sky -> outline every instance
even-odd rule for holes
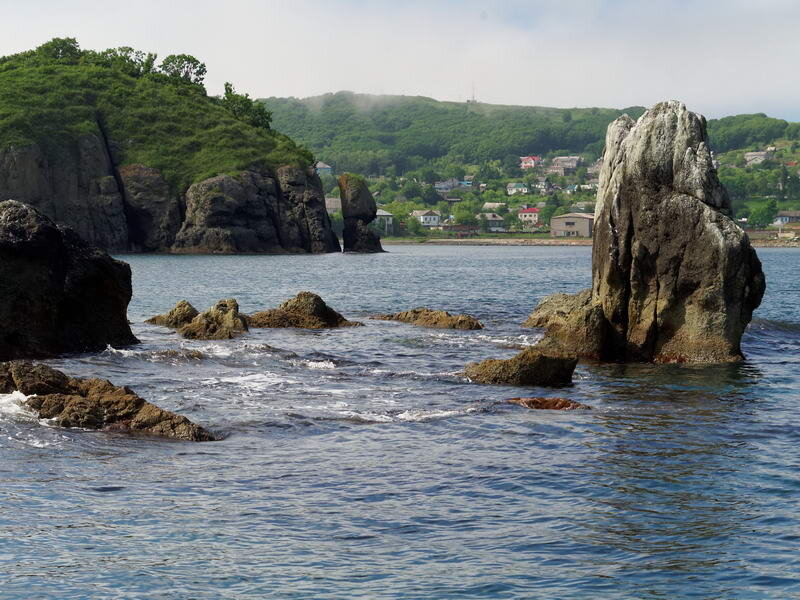
[[[285,96],[304,97],[342,90],[375,94],[423,95],[441,100],[464,101],[474,93],[480,102],[565,107],[608,107],[649,106],[663,99],[677,99],[710,118],[759,111],[776,117],[800,121],[800,0],[461,0],[295,0],[289,1],[221,0],[139,0],[127,3],[89,0],[0,0],[0,56],[30,49],[54,37],[76,37],[82,48],[101,49],[125,45],[160,54],[189,53],[206,63],[208,93],[221,93],[225,80],[254,97]]]

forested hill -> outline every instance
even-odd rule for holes
[[[321,160],[333,165],[337,172],[350,171],[365,174],[399,174],[425,166],[444,166],[448,164],[477,164],[506,159],[517,162],[520,155],[537,154],[581,154],[596,158],[602,151],[607,124],[625,112],[637,118],[645,109],[633,106],[622,110],[597,108],[567,109],[494,105],[479,103],[442,102],[423,97],[397,96],[377,96],[340,92],[300,100],[293,98],[269,98],[264,101],[272,113],[274,127],[306,145]]]
[[[571,109],[445,102],[423,97],[397,96],[378,96],[340,92],[303,99],[273,97],[263,101],[272,113],[275,128],[291,136],[314,152],[317,158],[332,165],[336,172],[350,171],[365,174],[401,174],[424,167],[442,168],[452,164],[477,166],[494,160],[516,165],[519,156],[533,154],[541,155],[580,154],[587,160],[598,158],[602,152],[607,125],[624,112],[637,119],[644,110],[641,106],[618,109],[589,108]],[[709,121],[708,128],[712,148],[719,154],[740,150],[756,150],[777,140],[800,141],[800,124],[768,117],[761,113],[727,117]]]

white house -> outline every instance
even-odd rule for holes
[[[526,184],[517,182],[513,182],[508,184],[507,185],[507,194],[510,196],[518,194],[529,194],[529,189]]]
[[[439,212],[434,210],[416,210],[411,213],[412,217],[417,219],[423,226],[430,227],[439,227],[441,216]]]
[[[488,231],[493,232],[506,232],[504,217],[495,213],[480,213],[474,216],[479,222],[484,221],[486,222]]]
[[[380,208],[377,209],[375,222],[377,226],[381,228],[386,234],[392,234],[394,227],[394,215]]]
[[[517,214],[519,219],[524,225],[528,225],[533,226],[537,225],[539,221],[539,208],[533,207],[521,209]]]

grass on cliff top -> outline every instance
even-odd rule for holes
[[[79,138],[86,134],[107,135],[116,163],[120,165],[139,163],[159,169],[176,192],[180,192],[193,183],[218,174],[237,172],[252,166],[272,168],[286,164],[308,166],[313,157],[285,135],[240,121],[206,94],[202,86],[172,80],[160,73],[134,77],[116,69],[86,64],[24,65],[0,70],[0,150],[13,146],[39,145],[50,161],[80,153]]]

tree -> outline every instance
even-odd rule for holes
[[[35,52],[37,56],[47,61],[53,61],[64,62],[70,64],[76,64],[81,57],[82,53],[75,38],[55,38],[38,47]]]
[[[224,107],[237,119],[256,127],[268,130],[270,129],[272,115],[266,108],[264,104],[250,99],[249,95],[236,93],[232,83],[226,82],[224,86],[225,92],[219,103]]]
[[[181,79],[194,84],[202,85],[206,72],[206,65],[191,55],[183,54],[178,55],[168,55],[162,62],[159,68],[162,73],[172,78]]]
[[[752,210],[748,219],[748,225],[754,229],[767,227],[772,223],[777,215],[778,209],[777,202],[773,199],[768,202],[757,207]]]

